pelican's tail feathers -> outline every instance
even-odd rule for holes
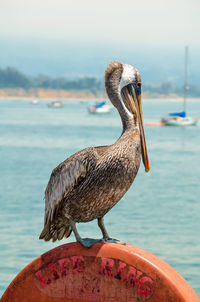
[[[63,221],[61,225],[61,223],[59,224],[49,223],[45,225],[40,235],[39,239],[44,239],[42,240],[48,241],[52,239],[53,243],[54,242],[57,240],[61,240],[64,236],[67,238],[69,237],[72,231],[70,225],[66,223],[67,224],[63,224]]]
[[[46,224],[43,229],[39,237],[39,239],[44,239],[49,232],[49,224]]]
[[[72,232],[72,231],[70,224],[66,230],[65,235],[66,238],[70,237],[70,236]]]

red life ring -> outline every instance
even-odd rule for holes
[[[70,243],[58,247],[49,251],[37,258],[23,269],[16,277],[9,286],[2,297],[1,302],[65,302],[63,301],[80,302],[92,301],[99,302],[140,302],[144,301],[153,302],[199,302],[199,298],[187,282],[171,267],[165,262],[148,252],[136,247],[129,245],[122,245],[110,243],[97,243],[90,248],[84,248],[80,243]]]

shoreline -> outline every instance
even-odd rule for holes
[[[81,97],[61,98],[58,97],[52,98],[45,97],[47,98],[29,97],[9,96],[4,96],[6,97],[0,96],[0,101],[6,100],[19,101],[28,101],[30,102],[35,100],[40,101],[49,101],[49,102],[57,100],[58,101],[64,101],[62,102],[69,101],[83,101],[100,102],[103,100],[107,101],[108,100],[109,100],[107,96],[103,97],[95,97],[91,98],[85,97]],[[184,98],[180,97],[173,97],[165,96],[155,97],[147,96],[149,97],[143,96],[142,99],[144,101],[148,101],[152,100],[159,101],[169,101],[173,102],[174,101],[178,101],[182,102]],[[194,101],[200,101],[200,97],[189,97],[187,100],[187,102]]]
[[[108,99],[106,94],[97,93],[96,95],[89,91],[75,91],[59,90],[55,90],[31,89],[27,90],[21,89],[0,89],[0,100],[26,100],[30,101],[37,100],[51,101],[55,100],[72,101],[79,100],[86,101],[84,100],[91,101],[102,101],[102,99]],[[142,96],[143,100],[148,100],[152,99],[157,100],[163,99],[161,100],[178,101],[183,101],[183,96],[173,95],[153,94],[149,94],[143,91]],[[200,96],[198,97],[188,97],[187,101],[192,100],[200,100]]]

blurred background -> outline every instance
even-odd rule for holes
[[[52,169],[67,157],[80,149],[90,146],[112,144],[121,134],[121,121],[115,109],[108,110],[108,114],[90,114],[97,101],[106,101],[103,79],[105,67],[111,60],[131,64],[140,71],[143,81],[143,105],[145,128],[151,171],[146,175],[142,164],[132,187],[116,207],[105,216],[106,224],[111,235],[129,243],[145,249],[157,255],[174,267],[190,284],[200,297],[200,242],[199,238],[200,222],[199,217],[200,205],[199,201],[200,189],[199,185],[200,173],[199,163],[200,157],[200,130],[199,126],[200,108],[200,42],[198,38],[200,25],[200,4],[198,0],[164,0],[118,1],[36,0],[0,0],[0,7],[0,184],[0,203],[1,207],[0,232],[1,239],[0,258],[0,294],[2,294],[17,273],[26,265],[40,254],[62,243],[74,241],[74,237],[54,244],[42,242],[38,238],[43,226],[44,204],[44,192]],[[196,121],[195,127],[162,127],[161,118],[171,112],[182,111],[184,107],[183,96],[185,87],[187,114]],[[95,221],[87,224],[78,225],[82,237],[100,237],[98,228]],[[185,62],[185,49],[186,45],[188,50],[187,66]],[[187,84],[185,73],[187,67]]]
[[[131,64],[140,70],[145,86],[158,87],[165,83],[162,93],[180,92],[183,84],[184,68],[183,62],[184,58],[184,47],[189,44],[190,78],[190,84],[196,88],[191,90],[192,96],[199,96],[199,70],[200,58],[199,54],[200,44],[198,37],[200,5],[198,0],[172,0],[132,1],[127,0],[120,2],[103,0],[99,2],[88,0],[84,1],[60,0],[27,1],[23,0],[1,0],[0,32],[1,48],[0,66],[1,70],[10,67],[15,68],[27,77],[35,78],[41,75],[52,78],[64,77],[69,80],[86,76],[102,79],[105,67],[110,61],[116,60]],[[25,88],[39,85],[39,83],[30,83],[24,79]]]

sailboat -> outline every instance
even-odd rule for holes
[[[111,105],[106,104],[106,102],[104,101],[100,102],[99,102],[92,106],[88,107],[88,109],[90,113],[96,113],[100,114],[105,113],[109,113],[113,108],[113,106]]]
[[[97,102],[93,105],[88,107],[88,109],[89,113],[96,114],[106,114],[110,112],[111,112],[111,111],[114,107],[111,105],[106,103],[106,101],[102,99],[105,97],[104,84],[104,79],[102,79],[100,88],[100,96],[101,94],[102,101],[98,102]]]
[[[184,94],[183,107],[183,111],[181,112],[176,112],[168,114],[169,115],[165,118],[162,118],[161,121],[162,124],[164,124],[164,126],[196,126],[197,124],[197,120],[193,119],[193,118],[186,115],[186,107],[187,93],[188,85],[187,87],[188,68],[188,46],[186,46],[185,49],[185,63],[184,82]]]

